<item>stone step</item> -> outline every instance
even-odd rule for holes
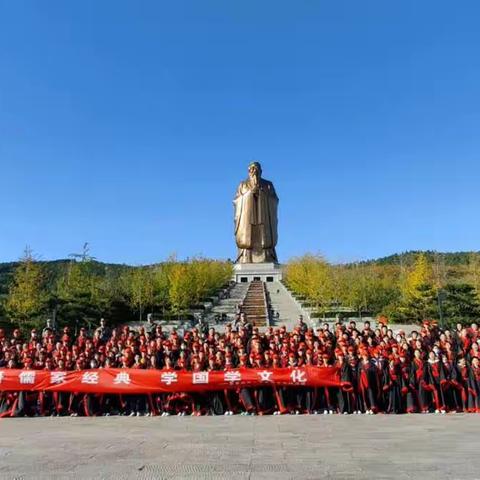
[[[255,326],[266,326],[268,323],[268,314],[266,292],[266,288],[263,282],[254,280],[249,285],[242,307],[242,312],[246,314],[247,320]]]
[[[278,282],[270,282],[266,284],[270,299],[270,306],[272,310],[279,313],[280,317],[279,319],[274,319],[273,325],[286,325],[289,330],[293,328],[297,323],[300,315],[305,315],[305,313],[297,303],[282,283]]]
[[[209,323],[215,323],[215,317],[219,315],[225,314],[227,317],[227,321],[229,322],[234,320],[238,305],[242,303],[244,299],[248,289],[249,284],[244,284],[240,283],[235,285],[234,285],[230,292],[229,298],[224,298],[208,312],[205,316],[205,320]]]

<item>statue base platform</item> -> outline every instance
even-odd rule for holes
[[[233,280],[237,283],[248,283],[254,280],[259,280],[265,282],[281,281],[282,277],[282,270],[280,264],[270,263],[236,263],[234,266],[234,276]]]

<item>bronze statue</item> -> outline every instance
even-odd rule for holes
[[[235,235],[238,252],[237,263],[259,263],[272,262],[277,263],[277,257],[275,249],[278,240],[277,227],[277,209],[279,200],[272,183],[261,178],[262,169],[258,162],[254,162],[249,165],[248,171],[249,177],[240,183],[234,200],[235,216]]]

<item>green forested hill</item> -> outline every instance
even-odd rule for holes
[[[472,254],[476,254],[480,252],[446,252],[424,251],[406,251],[408,252],[398,253],[376,259],[368,260],[360,263],[368,264],[383,265],[401,265],[408,266],[413,265],[418,255],[423,253],[430,262],[441,260],[446,266],[456,266],[467,265],[469,262]]]
[[[72,261],[69,259],[58,259],[60,260],[44,261],[37,261],[42,267],[46,280],[47,287],[52,287],[56,282],[60,278],[66,273],[68,266]],[[19,264],[19,262],[8,262],[4,263],[0,263],[0,295],[6,295],[8,292],[8,287],[11,281],[15,269]],[[112,264],[95,261],[91,262],[91,267],[94,273],[98,275],[103,276],[110,272],[119,274],[129,269],[134,268],[121,264]]]

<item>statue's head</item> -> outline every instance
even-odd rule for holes
[[[248,167],[249,177],[252,179],[260,180],[262,172],[261,166],[259,162],[251,162]]]

